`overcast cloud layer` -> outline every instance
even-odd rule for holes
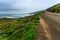
[[[14,11],[18,10],[22,13],[28,13],[37,11],[46,9],[58,3],[60,3],[60,0],[0,0],[0,12],[5,10],[6,11],[7,10],[12,11],[10,10]]]

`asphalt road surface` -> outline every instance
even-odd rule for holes
[[[49,26],[48,25],[48,30],[49,28],[48,33],[50,34],[51,38],[51,40],[60,40],[60,14],[56,14],[47,12],[44,14],[44,19],[45,17]]]

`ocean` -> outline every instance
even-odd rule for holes
[[[34,14],[25,13],[13,12],[0,12],[0,18],[18,18],[28,16],[32,15]]]

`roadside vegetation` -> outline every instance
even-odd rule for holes
[[[3,18],[0,19],[0,40],[37,40],[37,32],[35,27],[39,24],[39,17],[40,17],[42,12],[36,12],[34,15],[30,16],[28,16],[20,18],[13,19]]]
[[[51,12],[60,13],[60,3],[55,5],[54,6],[47,9],[47,11]]]

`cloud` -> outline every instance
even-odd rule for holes
[[[25,13],[23,12],[27,13],[36,11],[43,10],[56,4],[59,2],[60,2],[60,0],[0,0],[0,9],[20,9],[20,12]]]

